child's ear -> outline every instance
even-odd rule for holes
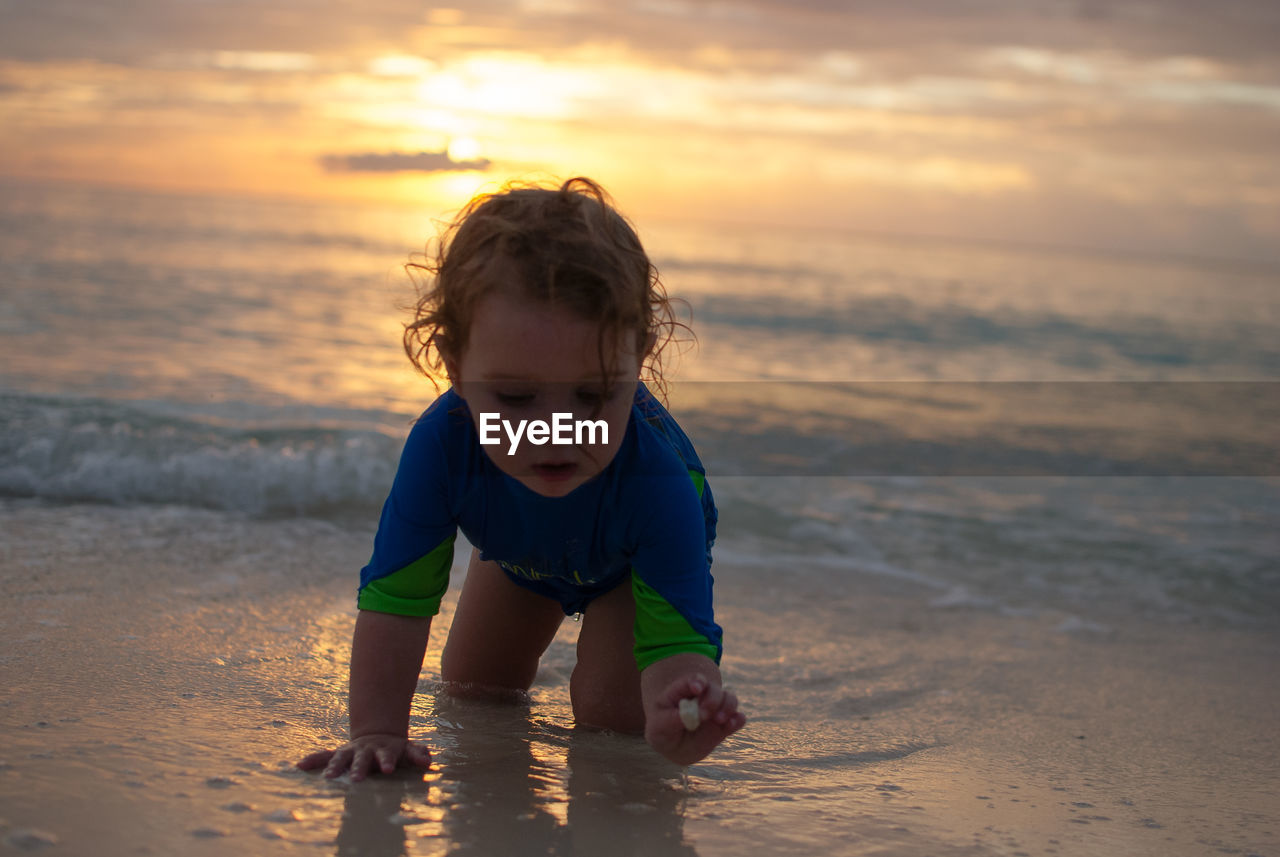
[[[454,353],[437,340],[435,344],[440,354],[447,374],[450,382],[455,391],[461,396],[465,397],[462,391],[461,376],[459,369],[459,363]]]

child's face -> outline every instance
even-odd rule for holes
[[[481,446],[498,468],[541,496],[562,497],[600,473],[612,460],[624,436],[635,391],[642,357],[627,342],[613,345],[614,377],[604,402],[597,325],[566,310],[519,296],[493,292],[483,298],[474,310],[466,349],[456,360],[445,360],[455,391],[465,399],[477,428],[482,413],[497,413],[515,429],[521,420],[539,420],[551,425],[554,413],[572,413],[572,420],[604,420],[608,425],[606,444],[597,431],[594,444],[572,445],[531,443],[525,435],[511,455],[511,441],[504,429],[498,428],[499,444]]]

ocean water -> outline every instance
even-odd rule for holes
[[[640,229],[672,293],[685,301],[697,340],[670,348],[669,400],[710,466],[728,522],[721,549],[775,565],[796,554],[820,556],[832,574],[897,574],[959,598],[962,591],[1016,605],[1275,623],[1280,605],[1276,549],[1280,398],[1280,272],[1208,263],[659,221]],[[413,288],[401,265],[434,234],[433,212],[235,199],[180,198],[98,190],[12,186],[0,197],[0,421],[0,494],[59,502],[178,505],[262,516],[376,517],[409,425],[436,394],[400,351],[399,331]]]
[[[1219,697],[1251,700],[1217,717],[1208,739],[1178,718],[1178,697],[1149,692],[1166,673],[1213,686],[1226,662],[1267,675],[1280,629],[1280,271],[1221,262],[677,221],[640,222],[641,235],[698,338],[671,351],[669,402],[707,462],[722,514],[715,569],[728,645],[726,668],[754,719],[735,745],[687,773],[654,767],[643,750],[567,727],[572,626],[550,652],[528,717],[420,695],[417,724],[434,729],[441,769],[427,779],[339,792],[289,771],[279,757],[341,734],[350,597],[407,430],[435,393],[403,356],[398,334],[413,288],[401,265],[424,246],[442,212],[275,200],[189,197],[15,183],[0,187],[0,508],[3,512],[7,696],[0,708],[13,736],[69,731],[85,776],[108,779],[113,802],[134,807],[158,788],[187,826],[172,832],[160,822],[141,842],[225,853],[229,836],[256,836],[237,851],[361,841],[366,854],[489,852],[521,841],[544,853],[588,853],[624,828],[634,853],[736,853],[751,842],[794,853],[1026,853],[1036,826],[1082,821],[1075,853],[1200,853],[1201,846],[1260,851],[1276,841],[1262,785],[1276,782],[1273,761],[1248,775],[1260,787],[1225,811],[1195,801],[1235,755],[1275,750],[1275,732],[1251,714],[1271,703],[1276,683],[1242,678]],[[1182,747],[1199,740],[1155,809],[1128,788],[1147,773],[1081,774],[1075,734],[1028,771],[1006,744],[1009,730],[1042,735],[1046,716],[1080,729],[1058,687],[1112,689],[1098,704],[1135,719],[1166,716]],[[41,847],[41,829],[70,851],[86,834],[37,810],[40,794],[80,794],[21,741],[25,756],[0,762],[1,829],[14,847]],[[256,724],[224,764],[193,773],[171,757],[155,768],[143,729],[121,739],[118,712],[135,710],[151,692],[170,702],[154,729],[185,749],[217,753],[217,736]],[[937,787],[941,763],[957,796],[991,814],[916,797]],[[1157,844],[1186,806],[1198,806],[1204,825]],[[213,808],[212,821],[175,810],[177,794]],[[467,775],[515,754],[516,774]],[[1188,639],[1231,641],[1216,660]],[[135,853],[127,836],[102,853]],[[1063,665],[1061,646],[1085,646]],[[108,763],[135,771],[111,780]],[[60,656],[91,664],[88,677]]]

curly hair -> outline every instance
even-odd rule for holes
[[[610,196],[592,180],[576,176],[557,188],[512,182],[497,192],[474,197],[436,240],[435,251],[405,265],[419,292],[403,337],[404,350],[416,369],[434,382],[446,375],[444,358],[456,359],[466,350],[473,311],[481,299],[497,289],[517,289],[520,295],[564,308],[599,325],[598,348],[603,383],[608,387],[615,367],[609,365],[623,336],[632,335],[636,353],[642,355],[642,368],[661,395],[665,396],[662,353],[680,331],[693,332],[675,317],[672,302],[630,222],[617,211]]]

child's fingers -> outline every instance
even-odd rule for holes
[[[395,749],[388,747],[379,747],[375,752],[377,761],[382,773],[389,774],[395,771],[399,755]]]
[[[302,770],[310,771],[325,767],[334,754],[333,750],[321,750],[309,754],[297,762],[297,767]]]
[[[700,674],[695,673],[678,679],[668,686],[662,698],[668,707],[676,707],[681,699],[690,698],[702,698],[709,688],[710,684],[706,678]]]
[[[716,727],[719,731],[721,741],[744,727],[746,723],[746,716],[740,712],[736,712],[727,716],[723,722],[719,720],[717,714]]]
[[[353,751],[347,747],[343,747],[333,752],[329,762],[325,769],[324,774],[325,778],[336,778],[346,771],[350,765],[353,754]]]
[[[353,782],[361,781],[367,777],[371,770],[375,762],[375,755],[373,750],[362,747],[356,751],[350,766],[351,778]]]
[[[431,759],[430,751],[424,746],[404,742],[400,744],[376,744],[369,746],[358,744],[347,744],[335,750],[324,750],[311,753],[297,763],[297,767],[303,770],[314,770],[324,767],[324,777],[335,778],[349,771],[353,781],[359,781],[374,773],[392,774],[402,758],[418,767],[429,767]]]
[[[733,717],[737,714],[738,704],[738,700],[735,694],[731,691],[721,688],[721,698],[718,706],[714,711],[712,715],[713,721],[718,725],[723,727],[727,726]]]
[[[700,714],[703,722],[714,722],[721,725],[725,719],[720,716],[727,704],[736,708],[737,698],[719,683],[709,683],[701,697],[699,703]]]
[[[409,743],[406,748],[406,755],[413,764],[422,767],[430,767],[431,754],[428,749],[424,746],[412,743]]]

